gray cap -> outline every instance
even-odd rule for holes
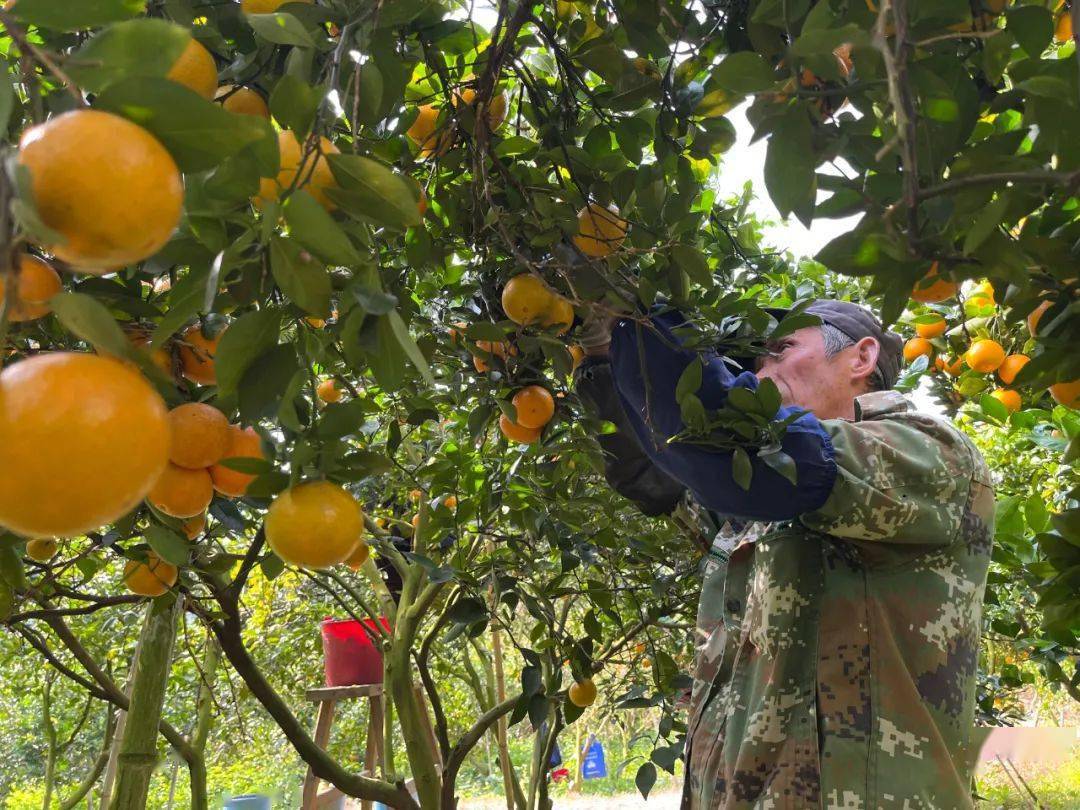
[[[876,316],[867,308],[851,302],[823,299],[817,299],[800,311],[804,313],[815,315],[824,323],[832,326],[856,342],[865,337],[873,337],[879,342],[880,350],[876,366],[887,389],[891,389],[895,384],[900,372],[903,347],[903,340],[898,334],[884,328]],[[786,314],[787,310],[769,309],[779,320]]]

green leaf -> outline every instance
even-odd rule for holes
[[[106,307],[96,299],[88,295],[75,292],[64,292],[53,297],[50,302],[55,314],[64,328],[92,345],[101,352],[120,357],[133,358],[132,346]]]
[[[832,56],[834,49],[843,44],[849,43],[854,46],[861,45],[869,43],[869,37],[866,31],[853,22],[838,28],[818,29],[805,32],[797,38],[792,47],[792,52],[798,56],[805,57],[820,55]]]
[[[678,267],[686,272],[694,281],[703,286],[709,287],[712,283],[712,274],[704,254],[696,248],[688,245],[676,244],[671,248],[672,260]]]
[[[356,155],[328,155],[328,162],[341,189],[328,188],[327,195],[350,213],[356,213],[394,227],[416,226],[421,222],[414,186],[405,178],[378,161]]]
[[[763,414],[770,419],[775,416],[781,405],[782,400],[781,395],[774,381],[768,377],[760,381],[757,391],[757,398],[762,410]]]
[[[285,569],[285,563],[275,554],[269,552],[263,556],[259,560],[260,569],[268,581],[272,581],[278,577]]]
[[[802,313],[790,314],[782,318],[775,329],[768,336],[768,340],[775,341],[800,329],[821,324],[821,320],[819,316],[803,312]]]
[[[728,392],[726,404],[744,413],[760,413],[761,409],[756,396],[751,389],[741,386],[734,386]]]
[[[275,309],[265,309],[245,314],[230,324],[221,337],[215,357],[219,398],[229,398],[236,394],[239,385],[245,371],[260,355],[277,343],[280,328],[281,312]]]
[[[331,279],[324,265],[301,248],[295,241],[274,235],[270,245],[270,267],[274,280],[283,293],[299,307],[310,314],[324,318],[329,316],[331,308],[330,298],[332,290]]]
[[[702,379],[702,364],[699,359],[695,358],[686,367],[680,376],[675,391],[675,398],[677,402],[681,402],[687,394],[693,394],[697,392],[700,387]]]
[[[226,158],[235,154],[264,137],[267,121],[256,116],[234,115],[182,85],[164,78],[132,77],[111,84],[96,100],[95,107],[118,114],[145,128],[161,141],[184,172],[195,172],[213,168]]]
[[[380,6],[380,12],[377,18],[376,27],[382,28],[400,27],[413,20],[431,6],[435,4],[436,0],[388,0]]]
[[[764,178],[770,197],[783,217],[792,213],[809,228],[812,218],[816,192],[816,159],[813,146],[813,128],[807,111],[798,105],[793,105],[774,130],[768,142],[764,171]]]
[[[20,0],[11,11],[15,17],[22,22],[58,31],[73,31],[102,25],[121,20],[125,20],[145,13],[146,0],[42,0]]]
[[[969,254],[976,250],[999,225],[1009,206],[1010,196],[1007,192],[1003,192],[981,210],[965,237],[963,252]]]
[[[754,51],[740,51],[728,55],[712,72],[711,77],[713,84],[737,94],[753,93],[771,88],[776,80],[773,70],[765,59]]]
[[[265,14],[245,14],[246,19],[258,36],[270,43],[282,45],[292,45],[313,48],[317,44],[311,34],[301,21],[292,14],[281,12]]]
[[[429,386],[434,386],[434,379],[427,361],[411,336],[405,323],[397,311],[392,311],[385,316],[388,321],[395,337],[409,359]]]
[[[1013,6],[1006,9],[1006,28],[1015,38],[1020,47],[1033,59],[1038,58],[1050,42],[1054,28],[1053,17],[1048,9],[1035,5]]]
[[[91,38],[70,57],[67,66],[68,73],[83,89],[98,93],[114,82],[129,77],[165,77],[192,39],[190,31],[183,27],[157,18],[146,18],[120,22],[110,26]]]
[[[169,306],[153,335],[151,342],[151,348],[158,348],[202,309],[210,270],[209,265],[190,269],[171,288],[168,300]]]
[[[732,475],[734,480],[743,490],[748,491],[751,483],[753,470],[751,461],[746,451],[741,447],[736,447],[733,452],[732,465]]]
[[[325,94],[324,88],[312,86],[290,74],[285,74],[276,84],[270,96],[269,103],[270,110],[275,120],[285,129],[292,130],[302,144],[309,132],[319,106]]]
[[[0,131],[7,131],[11,116],[18,100],[15,94],[9,75],[5,74],[0,79]]]
[[[318,258],[332,265],[344,266],[359,262],[360,256],[342,228],[316,200],[306,190],[300,189],[293,192],[285,202],[283,207],[286,221],[289,227],[290,237]]]
[[[185,565],[189,559],[191,546],[186,539],[170,529],[160,524],[151,522],[144,533],[145,539],[157,555],[167,562],[177,566]]]
[[[274,346],[259,356],[244,372],[239,387],[238,403],[241,420],[245,422],[253,422],[263,417],[271,417],[277,413],[280,404],[288,389],[290,381],[299,368],[295,346],[289,343],[283,343]]]
[[[647,799],[650,792],[656,782],[657,774],[656,766],[651,761],[643,764],[639,767],[635,776],[635,784],[644,799]]]
[[[766,452],[759,450],[758,457],[771,468],[780,474],[792,484],[797,486],[797,470],[795,462],[788,454],[781,450],[777,449]]]
[[[381,108],[383,97],[383,77],[376,60],[370,59],[357,68],[358,94],[358,102],[356,110],[357,122],[371,126],[381,121]]]
[[[984,394],[979,401],[981,411],[987,416],[999,422],[1003,423],[1008,421],[1009,411],[1003,403],[988,394]]]

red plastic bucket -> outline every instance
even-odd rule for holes
[[[374,620],[366,619],[361,622],[353,619],[337,620],[328,618],[321,623],[324,656],[325,684],[330,687],[356,685],[379,684],[383,683],[383,666],[381,648],[371,641],[379,638]],[[386,617],[380,617],[380,622],[388,634],[390,630]]]

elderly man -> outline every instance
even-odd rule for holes
[[[982,599],[992,539],[993,497],[987,466],[971,442],[945,419],[915,411],[906,399],[892,389],[900,368],[901,341],[861,306],[822,299],[803,310],[819,317],[822,324],[801,328],[769,344],[755,372],[734,373],[720,356],[705,356],[698,396],[707,410],[720,408],[734,387],[755,388],[768,377],[783,396],[777,420],[795,416],[781,445],[795,463],[795,483],[754,457],[748,490],[733,480],[733,454],[675,438],[685,431],[674,392],[681,373],[698,355],[683,348],[677,336],[685,325],[678,312],[669,311],[642,321],[626,317],[593,333],[578,378],[578,392],[619,430],[599,439],[607,452],[612,485],[654,515],[672,510],[684,491],[719,517],[720,530],[703,562],[694,685],[687,725],[683,808],[805,808],[944,810],[971,807],[971,741]]]

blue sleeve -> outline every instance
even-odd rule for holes
[[[832,444],[822,423],[809,412],[801,416],[789,426],[781,448],[796,462],[796,486],[751,453],[753,469],[750,490],[745,490],[732,479],[732,453],[687,443],[667,441],[685,429],[675,397],[676,386],[683,370],[698,354],[683,348],[671,328],[685,324],[682,314],[671,310],[651,317],[654,328],[638,327],[632,320],[620,320],[613,330],[610,350],[611,364],[619,397],[644,450],[661,469],[687,486],[703,506],[728,516],[761,521],[789,520],[822,507],[828,498],[838,474]],[[736,375],[719,356],[706,356],[698,397],[708,411],[723,407],[729,390],[736,386],[757,389],[758,379],[748,370]],[[775,417],[779,421],[801,409],[783,406]]]

